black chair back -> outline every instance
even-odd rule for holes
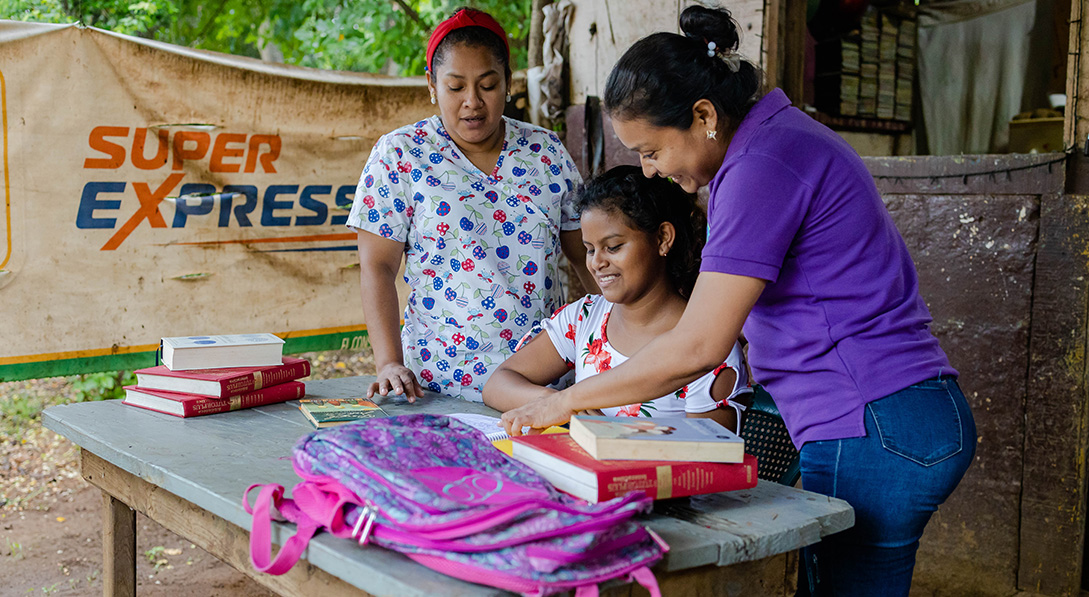
[[[778,409],[770,395],[757,384],[754,388],[753,405],[746,411],[741,436],[745,441],[745,451],[752,454],[758,459],[758,478],[790,486],[795,485],[800,477],[799,453],[795,448]]]

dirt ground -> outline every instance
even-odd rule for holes
[[[78,462],[78,448],[45,428],[37,420],[18,433],[0,438],[0,595],[98,595],[102,594],[101,492],[81,479]],[[141,515],[137,516],[137,591],[140,596],[261,597],[275,595],[196,546]],[[325,352],[301,354],[312,362],[313,373],[309,380],[375,373],[370,353]],[[71,395],[71,377],[29,381],[0,383],[0,402],[13,396],[33,394],[58,404],[57,396]]]

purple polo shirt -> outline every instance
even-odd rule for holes
[[[744,325],[754,377],[773,395],[797,447],[809,441],[865,436],[864,408],[867,403],[939,374],[957,374],[927,326],[932,318],[919,294],[915,266],[861,158],[841,137],[792,106],[784,93],[776,88],[757,103],[742,122],[732,140],[722,166],[710,184],[711,197],[708,206],[709,237],[702,255],[701,270],[761,278],[768,283]]]

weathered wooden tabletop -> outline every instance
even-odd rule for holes
[[[202,417],[184,419],[123,405],[118,401],[80,403],[51,407],[43,415],[44,425],[110,464],[248,531],[251,522],[242,505],[243,490],[253,483],[278,483],[289,489],[298,481],[290,462],[291,449],[298,438],[314,430],[293,402]],[[853,511],[845,501],[763,481],[754,489],[660,502],[646,523],[672,547],[665,561],[655,568],[661,575],[708,565],[722,566],[758,560],[797,549],[853,525]],[[304,558],[314,566],[370,594],[422,595],[497,595],[503,592],[449,578],[381,548],[357,548],[353,543],[321,533],[312,540]],[[380,398],[380,405],[390,414],[467,412],[498,415],[488,407],[429,394],[411,405],[402,398]],[[308,398],[361,398],[373,377],[357,377],[306,382]],[[293,525],[275,525],[272,539],[279,544],[293,532]]]

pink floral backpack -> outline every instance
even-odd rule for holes
[[[632,519],[638,513],[650,511],[652,500],[638,493],[592,505],[557,491],[537,473],[494,448],[479,431],[448,417],[421,414],[370,420],[316,431],[300,439],[293,449],[293,466],[303,480],[292,489],[292,499],[283,498],[284,487],[273,484],[249,486],[243,499],[247,512],[252,513],[251,559],[256,569],[272,574],[284,574],[297,561],[313,534],[320,529],[365,545],[370,543],[403,553],[415,561],[450,576],[525,594],[542,596],[574,589],[577,595],[597,595],[597,583],[623,577],[641,584],[655,596],[660,594],[650,566],[660,560],[668,547],[653,533]],[[298,528],[275,557],[271,558],[271,507]],[[248,497],[253,488],[261,488],[252,509]]]

